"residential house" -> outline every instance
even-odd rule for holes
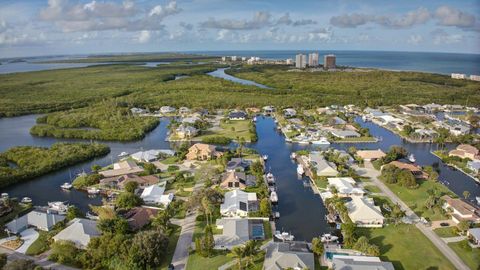
[[[361,256],[354,255],[350,255],[334,254],[332,258],[332,269],[335,270],[392,270],[396,270],[391,262],[382,262],[379,257]]]
[[[288,118],[293,117],[295,117],[297,114],[296,110],[292,108],[288,108],[284,110],[284,116]]]
[[[242,189],[242,190],[249,186],[255,186],[256,182],[256,180],[255,176],[251,175],[247,175],[246,173],[242,172],[230,171],[232,172],[227,172],[224,176],[220,184],[220,187],[226,189]]]
[[[332,177],[337,176],[338,172],[335,165],[325,160],[323,156],[318,152],[311,152],[308,157],[308,161],[311,165],[316,173],[317,176],[323,176]]]
[[[428,178],[428,174],[424,172],[420,166],[413,164],[403,162],[399,161],[393,161],[388,164],[391,165],[392,165],[402,170],[406,170],[411,172],[414,177],[418,179],[426,179]]]
[[[275,112],[275,108],[272,106],[265,106],[262,108],[264,113],[267,115],[269,115]]]
[[[143,190],[141,195],[140,196],[146,204],[157,204],[162,205],[165,207],[169,205],[173,200],[174,198],[174,193],[164,194],[165,190],[165,186],[154,185],[150,185]]]
[[[157,176],[153,175],[144,176],[140,176],[133,174],[127,174],[125,175],[121,175],[121,176],[105,178],[100,180],[100,185],[107,188],[116,189],[124,189],[127,183],[131,182],[135,182],[137,183],[139,188],[144,188],[151,185],[157,184],[160,180]]]
[[[227,163],[226,167],[226,171],[228,172],[235,171],[245,171],[251,164],[252,163],[251,160],[247,160],[242,158],[233,158]]]
[[[382,227],[384,222],[384,218],[381,211],[380,207],[375,205],[373,199],[367,197],[353,196],[351,201],[347,202],[346,205],[348,211],[348,215],[352,221],[358,227]]]
[[[309,251],[307,247],[301,248],[296,247],[300,243],[291,243],[285,242],[281,243],[277,242],[273,242],[267,247],[266,252],[263,268],[265,270],[272,270],[295,269],[307,269],[314,270],[315,268],[314,256],[312,252]]]
[[[136,207],[131,209],[124,215],[124,216],[128,223],[130,228],[134,231],[141,229],[146,225],[150,223],[151,219],[155,217],[157,214],[159,210],[154,208],[140,207]]]
[[[102,171],[98,172],[105,177],[111,177],[123,175],[128,174],[132,174],[139,173],[144,171],[144,169],[136,164],[135,161],[131,160],[123,160],[121,161],[113,164],[113,169],[109,170]]]
[[[215,146],[201,143],[197,143],[195,144],[189,148],[188,152],[186,155],[186,159],[189,160],[197,160],[201,161],[204,160],[208,160],[220,157],[223,153],[216,151],[216,150]]]
[[[172,156],[176,153],[172,150],[168,149],[151,149],[153,150],[141,151],[140,151],[130,155],[131,158],[139,162],[151,162],[156,160],[161,156]]]
[[[467,164],[468,169],[469,169],[475,173],[478,174],[480,171],[480,160],[475,160],[473,161],[468,161]]]
[[[13,220],[5,225],[10,233],[17,234],[23,231],[29,227],[34,227],[40,230],[46,231],[50,231],[53,226],[65,219],[65,215],[60,215],[53,211],[48,211],[50,210],[43,211],[39,209],[36,209],[20,217]]]
[[[343,125],[347,124],[347,122],[341,118],[337,116],[333,117],[333,118],[335,125]]]
[[[163,106],[160,108],[160,112],[164,114],[173,113],[177,110],[173,107],[169,106]]]
[[[247,118],[247,114],[245,112],[241,111],[232,111],[234,112],[230,112],[228,116],[229,120],[245,120]]]
[[[480,248],[480,228],[472,228],[468,230],[467,235],[467,236],[472,244],[473,247]]]
[[[332,135],[338,138],[344,139],[353,138],[357,138],[362,136],[357,132],[352,130],[341,130],[335,129],[331,131],[330,131]]]
[[[256,193],[249,193],[236,189],[237,190],[230,191],[225,193],[225,198],[223,202],[220,207],[220,212],[222,216],[235,217],[247,217],[249,212],[258,211],[258,204],[257,197]]]
[[[473,223],[480,223],[480,208],[465,201],[461,199],[456,198],[452,198],[445,194],[442,198],[444,202],[443,208],[448,211],[449,211],[452,219],[457,224],[464,220]]]
[[[431,113],[433,113],[439,111],[443,109],[443,106],[438,104],[432,103],[431,104],[427,104],[422,107],[424,108],[426,112]]]
[[[75,218],[70,222],[68,227],[63,230],[53,237],[54,241],[60,241],[60,240],[73,242],[77,248],[84,249],[88,246],[88,244],[92,238],[97,237],[101,235],[100,231],[97,228],[97,222],[93,220],[86,219],[80,218]]]
[[[466,144],[460,144],[455,150],[451,150],[449,153],[449,156],[456,156],[462,158],[468,158],[472,160],[479,159],[480,159],[479,151],[476,147]]]
[[[230,250],[236,246],[241,245],[250,240],[263,240],[265,237],[263,225],[263,220],[259,219],[237,218],[223,218],[221,219],[217,219],[216,224],[217,228],[222,230],[222,234],[218,235],[214,235],[215,249]]]
[[[188,114],[192,111],[188,108],[186,107],[180,107],[179,110],[179,114],[183,115]]]
[[[195,137],[198,133],[198,129],[192,126],[180,125],[175,131],[176,134],[179,139],[186,139]]]
[[[185,117],[181,119],[181,123],[184,124],[188,124],[192,125],[196,123],[198,121],[202,121],[200,117],[198,115],[194,115],[190,117]]]
[[[143,114],[147,113],[147,110],[140,108],[139,108],[133,107],[135,108],[131,108],[130,110],[132,113],[133,114]]]
[[[378,149],[379,150],[358,150],[356,153],[357,156],[366,161],[372,161],[385,157],[386,155],[382,150]]]
[[[358,187],[357,186],[356,182],[353,178],[349,177],[336,177],[334,178],[327,178],[329,188],[333,187],[336,189],[338,197],[364,196],[365,192],[362,188]]]

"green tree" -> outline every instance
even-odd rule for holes
[[[238,268],[240,270],[242,269],[242,261],[245,255],[245,250],[243,246],[236,246],[231,250],[231,254],[232,254],[235,259],[236,257]]]
[[[356,240],[355,228],[356,228],[355,224],[353,222],[349,221],[349,222],[342,223],[341,228],[342,234],[344,239],[344,243],[345,247],[350,248],[355,244]]]
[[[205,257],[202,245],[202,242],[200,237],[196,237],[195,240],[195,252],[200,255]]]
[[[138,196],[132,193],[126,192],[124,192],[119,195],[115,202],[117,206],[117,207],[125,209],[130,209],[134,207],[139,206],[143,203],[143,200]]]
[[[470,192],[466,190],[465,191],[464,190],[462,194],[466,200],[467,199],[470,197]]]
[[[170,216],[168,211],[164,210],[165,211],[159,211],[155,217],[152,221],[152,225],[161,229],[165,232],[167,232],[169,229],[171,216]]]
[[[21,259],[15,259],[4,266],[2,270],[35,270],[36,266],[33,260]]]
[[[247,269],[249,265],[255,266],[254,259],[256,255],[257,255],[260,250],[259,245],[258,247],[258,242],[253,240],[248,240],[244,245],[244,251],[246,263],[246,265]]]
[[[415,131],[414,130],[410,125],[405,125],[403,128],[403,132],[408,136]]]
[[[265,217],[269,217],[271,214],[271,206],[270,202],[268,198],[263,198],[260,202],[260,211],[261,215]]]
[[[459,230],[463,233],[464,233],[469,229],[470,225],[467,220],[463,220],[459,222],[457,226]]]
[[[313,253],[315,253],[318,257],[322,256],[322,255],[324,251],[324,247],[323,243],[322,243],[320,238],[314,237],[311,242],[312,242],[312,249]]]
[[[206,256],[210,256],[213,254],[213,250],[215,245],[212,228],[210,227],[212,226],[208,225],[205,227],[203,241],[203,249],[206,255]]]
[[[396,204],[392,207],[391,216],[393,219],[395,224],[398,224],[401,220],[403,218],[406,216],[406,211],[402,210],[399,204]]]
[[[3,268],[7,263],[7,256],[8,258],[7,254],[3,253],[0,253],[0,269],[4,269]]]
[[[56,241],[52,244],[51,251],[49,257],[49,259],[57,262],[61,264],[73,265],[77,266],[81,266],[76,256],[79,254],[79,250],[72,241]]]
[[[369,246],[370,245],[368,239],[364,236],[360,236],[362,237],[358,238],[357,242],[354,244],[353,249],[357,250],[363,253],[367,253],[366,252]]]
[[[210,225],[210,219],[212,211],[212,207],[209,199],[206,196],[202,198],[201,202],[202,208],[206,218],[207,224],[208,225]]]
[[[157,173],[157,169],[155,165],[152,163],[146,163],[143,165],[144,171],[145,169],[146,174],[151,175]]]
[[[400,170],[400,171],[398,174],[398,184],[400,185],[411,189],[419,187],[418,186],[418,185],[415,178],[411,172],[407,170]]]
[[[167,236],[162,232],[158,230],[151,230],[147,231],[142,231],[136,234],[133,238],[131,243],[129,255],[130,259],[129,261],[133,263],[138,269],[146,269],[159,267],[165,257],[168,244],[169,241]]]
[[[82,212],[81,212],[79,208],[73,205],[67,209],[67,213],[66,216],[67,220],[73,220],[75,218],[83,218],[84,216]]]
[[[95,164],[91,166],[91,170],[94,172],[97,172],[101,169],[103,168],[99,165],[97,164]]]
[[[129,181],[131,182],[127,182],[124,187],[125,191],[130,193],[134,193],[135,191],[138,187],[138,183],[134,181]]]

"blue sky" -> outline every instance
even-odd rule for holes
[[[317,1],[217,0],[139,1],[91,0],[34,0],[28,1],[0,0],[0,57],[10,57],[40,55],[126,52],[228,50],[276,50],[293,49],[425,51],[471,53],[480,53],[480,1],[469,0],[461,1],[388,1],[383,0],[361,1]]]

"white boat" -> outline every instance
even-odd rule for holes
[[[129,155],[130,154],[126,152],[122,152],[117,156],[120,157],[124,157]]]
[[[478,203],[480,206],[480,196],[476,196],[477,205]]]
[[[322,137],[318,140],[312,141],[312,144],[319,145],[330,145],[330,142],[324,137]]]
[[[66,182],[60,186],[62,189],[66,190],[70,190],[73,186],[71,183],[67,182]]]
[[[275,192],[276,191],[275,186],[269,186],[268,188],[270,193],[273,192]]]
[[[68,209],[68,205],[63,202],[59,201],[54,201],[56,202],[48,202],[48,206],[50,210],[53,210],[59,212],[60,214],[62,213],[66,213],[66,212]]]
[[[297,143],[302,144],[310,144],[310,140],[309,142],[307,139],[304,139],[297,141]]]
[[[304,173],[304,169],[302,165],[300,164],[298,164],[297,167],[297,174],[299,175],[303,175]]]
[[[339,239],[337,238],[339,237],[329,234],[323,234],[321,237],[321,242],[333,242]]]
[[[273,218],[277,219],[280,218],[280,213],[278,211],[274,211],[272,214]]]
[[[292,241],[294,240],[294,236],[290,234],[287,232],[282,232],[278,231],[275,233],[275,237],[280,240],[283,241]]]
[[[292,159],[295,159],[297,156],[298,155],[294,152],[293,151],[290,155],[291,160]]]
[[[9,198],[9,194],[7,193],[1,193],[1,198],[4,199],[8,199]]]
[[[270,197],[270,201],[273,203],[277,203],[278,201],[278,196],[276,192],[274,190],[272,193],[271,191]]]
[[[100,191],[100,189],[93,187],[91,187],[87,189],[88,194],[93,195],[95,195],[99,193]]]
[[[99,217],[89,212],[87,212],[85,216],[87,218],[93,220],[98,220],[99,218]]]
[[[408,157],[408,159],[411,163],[415,163],[416,161],[415,156],[412,154],[411,153]]]
[[[262,156],[263,160],[267,161],[266,160],[268,159],[268,155],[264,155]]]
[[[362,119],[365,123],[366,122],[370,121],[370,118],[368,116],[364,115],[363,114]]]
[[[253,120],[253,122],[256,122],[257,121],[257,117],[254,117]]]
[[[27,204],[28,203],[32,203],[32,199],[28,197],[24,197],[23,199],[22,197],[21,203]]]
[[[272,184],[276,183],[275,182],[275,179],[272,173],[267,173],[266,177],[267,181],[267,183]]]

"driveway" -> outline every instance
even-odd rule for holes
[[[21,238],[24,242],[22,246],[15,251],[23,254],[25,254],[27,250],[34,241],[39,237],[39,233],[35,230],[32,228],[31,228],[19,233],[21,234]]]

